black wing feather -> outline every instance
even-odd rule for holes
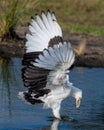
[[[33,65],[32,62],[34,62],[36,58],[37,60],[39,56],[39,54],[42,54],[42,52],[32,52],[24,54],[24,55],[22,63],[24,66],[24,68],[22,70],[22,77],[24,84],[24,86],[28,88],[28,92],[24,92],[24,97],[27,101],[31,103],[32,104],[41,103],[43,102],[39,99],[37,99],[41,96],[45,96],[44,95],[49,93],[50,91],[50,90],[45,88],[47,83],[47,77],[50,71],[47,69],[48,70],[41,68],[39,68]],[[50,39],[49,43],[49,47],[53,47],[55,44],[59,44],[59,42],[63,43],[63,39],[61,37],[57,36],[57,37],[52,38],[54,39]],[[34,96],[30,95],[34,93],[35,94]]]

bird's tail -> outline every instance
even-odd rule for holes
[[[27,92],[19,92],[19,97],[23,100],[30,104],[34,105],[35,104],[43,103],[40,99],[36,98],[33,98],[35,97],[31,94]]]

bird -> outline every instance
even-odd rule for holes
[[[69,97],[73,97],[75,99],[76,103],[76,107],[79,108],[82,98],[82,90],[74,86],[69,80],[69,76],[70,72],[74,65],[75,59],[75,53],[70,42],[64,40],[63,37],[62,30],[56,18],[56,13],[49,10],[45,11],[42,11],[40,15],[36,14],[35,17],[31,17],[31,21],[29,25],[29,31],[26,35],[26,41],[25,45],[26,49],[22,62],[23,67],[22,70],[22,77],[24,85],[27,89],[27,91],[21,92],[19,92],[19,96],[24,100],[30,104],[34,105],[39,104],[43,104],[43,108],[48,109],[48,108],[52,109],[52,114],[53,112],[54,117],[61,120],[62,118],[61,114],[60,113],[61,105],[62,101]]]

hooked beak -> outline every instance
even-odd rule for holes
[[[81,100],[83,99],[80,98],[76,100],[76,108],[79,108],[81,103]]]

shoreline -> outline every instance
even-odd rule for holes
[[[68,41],[70,41],[73,47],[73,48],[77,48],[82,38],[86,39],[86,46],[84,54],[78,57],[75,61],[75,66],[88,67],[102,67],[103,69],[104,65],[104,37],[102,36],[96,36],[85,34],[81,34],[71,33],[67,31],[63,31],[63,35],[65,40]],[[25,48],[24,43],[25,43],[24,41],[26,40],[8,40],[8,42],[1,42],[0,45],[0,57],[7,58],[15,57],[19,57],[22,58],[24,53],[25,53]],[[21,32],[20,34],[18,33],[19,36],[23,39],[25,39],[25,33]]]

